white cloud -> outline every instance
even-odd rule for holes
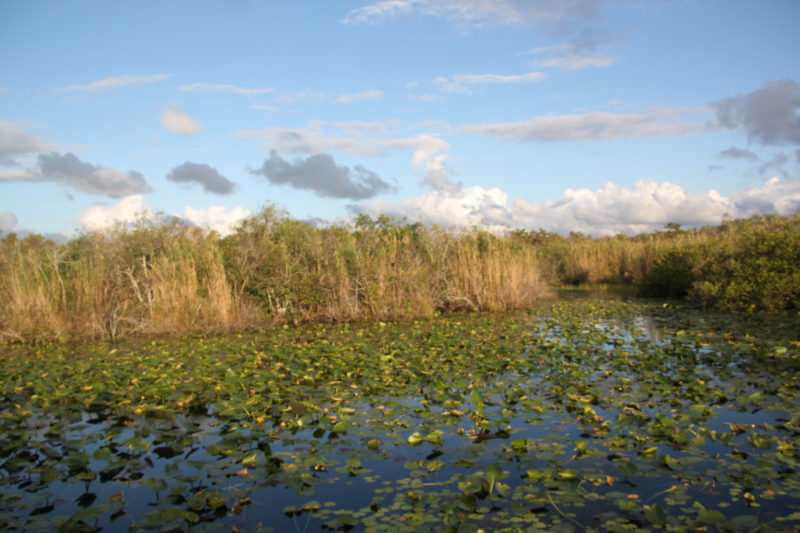
[[[135,222],[141,218],[151,218],[155,217],[155,212],[146,202],[143,195],[132,195],[124,198],[114,205],[108,206],[94,206],[85,210],[80,212],[77,216],[78,223],[81,228],[88,231],[100,231],[118,224],[130,224]]]
[[[147,203],[142,195],[134,195],[121,199],[118,203],[108,206],[94,206],[79,213],[77,217],[78,224],[81,229],[87,231],[101,231],[112,227],[117,224],[130,225],[142,219],[149,220],[154,220],[158,218],[156,211]],[[174,217],[206,230],[214,230],[224,236],[233,232],[236,225],[244,219],[252,215],[251,211],[242,207],[227,208],[222,206],[213,206],[205,209],[186,206],[182,215],[171,215]]]
[[[429,103],[441,101],[443,100],[443,96],[427,93],[417,96],[416,100]]]
[[[635,234],[662,229],[668,222],[676,222],[687,227],[719,224],[726,215],[736,218],[768,213],[791,214],[800,212],[800,180],[783,180],[772,178],[760,187],[755,187],[724,197],[712,189],[704,194],[692,193],[673,183],[644,180],[636,183],[632,189],[609,183],[594,191],[586,189],[568,189],[559,200],[536,204],[519,198],[510,203],[507,194],[496,188],[468,187],[454,191],[434,190],[417,197],[404,199],[396,203],[376,200],[353,207],[355,211],[376,215],[382,213],[418,221],[458,227],[480,226],[497,231],[504,229],[543,229],[564,234],[575,231],[597,236],[613,235],[618,233]]]
[[[543,54],[549,57],[540,62],[541,67],[556,68],[560,70],[578,70],[588,68],[603,68],[612,66],[617,60],[611,56],[597,53],[596,49],[617,43],[613,40],[598,38],[591,31],[583,30],[573,39],[569,42],[561,45],[535,48],[523,54]]]
[[[385,142],[389,148],[404,149],[413,149],[413,156],[412,160],[415,165],[421,165],[425,163],[435,154],[439,152],[447,152],[450,148],[450,144],[442,139],[428,135],[418,135],[420,136],[405,138],[395,139]]]
[[[184,210],[182,218],[203,229],[215,231],[224,237],[234,232],[236,226],[246,218],[252,215],[251,211],[242,207],[227,208],[223,206],[213,206],[205,209],[195,208],[187,206]]]
[[[422,183],[436,190],[455,191],[462,186],[449,178],[453,173],[452,169],[446,164],[450,144],[442,139],[428,135],[420,135],[415,137],[390,140],[386,144],[388,148],[399,149],[413,149],[412,163],[417,167],[423,169],[424,175]]]
[[[510,75],[486,74],[457,74],[451,79],[443,77],[438,77],[433,81],[443,92],[466,93],[470,91],[469,87],[476,85],[499,85],[506,84],[538,82],[546,78],[546,74],[539,72],[529,72],[524,74]]]
[[[590,140],[595,141],[604,141],[622,139],[637,139],[676,135],[684,135],[699,132],[710,127],[710,123],[706,121],[699,122],[677,121],[676,117],[702,111],[698,109],[657,109],[648,112],[640,113],[629,113],[593,112],[578,114],[547,116],[538,116],[526,121],[464,126],[463,131],[467,133],[489,136],[497,139],[524,142],[550,142]]]
[[[98,92],[126,86],[139,85],[153,83],[165,80],[171,77],[171,74],[156,74],[152,75],[125,75],[114,77],[110,77],[95,81],[82,85],[73,85],[61,88],[53,89],[53,93],[76,92]]]
[[[270,149],[274,149],[280,152],[294,154],[313,154],[322,152],[341,151],[358,156],[379,156],[383,154],[378,141],[373,141],[360,139],[353,135],[335,137],[326,135],[320,123],[315,123],[306,128],[277,128],[271,127],[258,130],[241,131],[236,135],[241,138],[262,140]]]
[[[219,92],[228,93],[246,96],[252,96],[270,93],[275,90],[272,88],[242,88],[227,84],[211,84],[202,82],[198,83],[190,84],[179,87],[179,91],[196,91]]]
[[[0,87],[0,94],[5,94],[10,92],[10,90],[8,88],[4,87]]]
[[[603,68],[611,66],[615,63],[615,57],[604,55],[581,54],[575,53],[567,53],[562,55],[545,60],[540,64],[543,66],[557,68],[561,70],[578,70],[588,68]]]
[[[421,196],[403,199],[396,203],[379,199],[354,207],[359,212],[374,215],[385,214],[399,218],[404,217],[413,222],[418,221],[450,227],[466,227],[488,225],[482,212],[495,207],[505,209],[509,196],[498,188],[485,189],[479,186],[461,188],[457,191],[435,190],[427,192]]]
[[[281,94],[273,100],[278,103],[287,104],[299,103],[312,104],[332,103],[349,104],[355,103],[361,101],[377,100],[381,99],[385,96],[382,90],[368,90],[358,93],[354,93],[335,95],[328,94],[315,91],[306,90],[300,92]]]
[[[368,90],[363,92],[354,94],[346,94],[335,97],[336,102],[347,104],[353,103],[361,101],[378,100],[382,99],[384,96],[384,92],[377,90]]]
[[[754,187],[732,194],[731,198],[737,205],[737,217],[748,217],[756,214],[769,213],[777,213],[783,215],[800,214],[800,180],[782,180],[774,176],[761,187]]]
[[[274,98],[274,102],[285,104],[301,103],[312,104],[319,104],[330,100],[329,95],[314,91],[307,90],[291,93],[285,93]]]
[[[189,114],[182,110],[178,104],[174,102],[165,106],[162,116],[161,124],[167,130],[189,136],[196,134],[204,130],[202,125],[193,119]]]
[[[431,187],[451,190],[461,186],[449,180],[453,172],[446,164],[447,152],[451,146],[441,138],[423,134],[413,137],[379,140],[362,138],[362,134],[375,132],[386,133],[387,123],[351,121],[352,122],[316,122],[303,129],[275,128],[265,128],[261,130],[239,132],[238,137],[262,140],[270,150],[275,150],[282,153],[311,155],[335,151],[341,151],[360,157],[377,157],[385,155],[387,150],[413,150],[412,162],[423,174],[422,183]],[[323,126],[331,126],[345,132],[344,136],[330,136],[325,133]]]
[[[540,23],[563,29],[570,25],[597,17],[598,0],[570,0],[564,1],[542,0],[381,0],[350,11],[342,22],[349,24],[377,24],[392,18],[415,14],[442,18],[461,27],[472,28],[496,25],[522,25],[530,23]]]
[[[260,104],[255,104],[250,106],[250,108],[259,111],[265,112],[269,114],[275,114],[279,112],[279,108],[270,105]]]

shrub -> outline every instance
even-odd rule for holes
[[[639,295],[650,297],[675,298],[683,298],[687,296],[696,278],[693,268],[694,264],[692,254],[686,251],[673,250],[665,253],[656,259],[650,272],[641,282],[638,287]]]
[[[691,296],[705,305],[735,311],[767,310],[772,312],[800,308],[800,217],[787,218],[771,216],[754,218],[740,223],[737,230],[739,237],[734,248],[723,252],[715,260],[708,263],[702,273],[702,280],[694,285]]]

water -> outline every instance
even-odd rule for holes
[[[0,525],[4,530],[168,530],[315,531],[328,529],[438,531],[464,524],[473,530],[514,526],[557,530],[716,527],[747,531],[764,523],[789,532],[800,523],[800,485],[797,474],[797,386],[774,369],[787,362],[763,361],[754,355],[756,341],[739,345],[728,337],[670,327],[666,316],[627,312],[607,302],[578,313],[568,306],[529,324],[531,343],[508,363],[509,370],[464,383],[444,376],[420,377],[419,395],[373,395],[347,404],[347,425],[337,433],[332,428],[343,405],[332,403],[285,418],[260,424],[206,414],[167,414],[162,418],[125,415],[112,408],[91,412],[61,408],[48,412],[9,407],[3,414],[2,465],[0,472]],[[475,360],[492,354],[474,354]]]

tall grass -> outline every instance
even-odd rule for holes
[[[387,320],[430,316],[442,309],[504,310],[529,306],[549,293],[533,249],[487,233],[473,232],[457,234],[416,224],[402,225],[385,218],[362,217],[355,227],[316,228],[290,218],[273,208],[269,208],[244,223],[235,234],[223,239],[194,229],[142,221],[138,226],[83,236],[61,246],[37,237],[19,240],[10,235],[1,241],[0,282],[0,333],[6,340],[29,341],[48,339],[116,338],[139,334],[233,331],[283,321],[347,321],[359,319]]]
[[[450,309],[502,310],[530,305],[547,294],[548,290],[540,274],[533,250],[487,233],[473,232],[459,235],[418,224],[402,225],[385,218],[360,217],[354,228],[335,227],[319,229],[287,218],[268,208],[257,217],[246,222],[237,233],[223,241],[226,252],[226,267],[232,283],[240,293],[259,303],[266,315],[294,320],[350,320],[364,318],[381,320],[429,316],[439,310]]]
[[[551,293],[551,286],[625,282],[652,296],[688,296],[703,304],[734,310],[800,308],[800,217],[773,216],[726,222],[721,226],[684,231],[674,224],[666,231],[629,237],[591,238],[576,233],[566,237],[544,232],[515,231],[502,236],[476,230],[457,233],[419,224],[404,224],[385,217],[359,217],[353,226],[313,227],[270,206],[244,223],[228,238],[158,221],[84,235],[61,246],[36,235],[20,240],[11,234],[0,240],[0,339],[23,342],[96,338],[112,339],[139,334],[234,331],[279,322],[317,321],[386,320],[426,317],[442,310],[505,310],[528,307]]]
[[[228,330],[244,326],[249,315],[249,307],[238,300],[228,285],[217,240],[196,230],[144,224],[133,230],[118,229],[102,234],[86,235],[61,246],[35,236],[21,240],[8,236],[2,242],[2,259],[0,263],[0,335],[15,340],[104,338],[112,339],[136,333],[155,334],[171,332]]]

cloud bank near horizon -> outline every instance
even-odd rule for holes
[[[627,188],[610,182],[596,190],[568,188],[558,200],[537,204],[521,198],[511,199],[507,193],[498,188],[485,188],[478,186],[431,190],[419,196],[393,202],[377,199],[348,206],[351,217],[337,221],[345,224],[357,214],[382,215],[455,229],[478,227],[496,232],[519,229],[537,231],[541,229],[564,235],[577,232],[596,237],[624,234],[631,235],[661,230],[669,223],[677,223],[686,228],[720,224],[726,218],[742,218],[770,214],[791,215],[800,214],[800,180],[784,180],[774,177],[761,184],[733,193],[726,197],[713,190],[700,194],[691,192],[676,184],[666,181],[642,180]],[[147,202],[142,194],[126,196],[115,204],[94,206],[79,213],[77,217],[79,228],[84,231],[101,231],[117,224],[130,225],[142,218],[156,219],[160,216]],[[214,206],[205,208],[186,206],[182,212],[168,215],[170,219],[203,229],[216,231],[223,236],[231,234],[242,221],[253,215],[252,211],[243,207]],[[27,235],[31,232],[19,227],[16,215],[11,212],[0,212],[0,234],[14,232]]]
[[[394,203],[380,200],[349,206],[353,214],[385,215],[449,227],[482,227],[496,231],[509,229],[544,230],[565,235],[575,231],[594,236],[630,235],[657,231],[672,221],[688,228],[719,224],[725,217],[744,218],[759,214],[800,214],[800,180],[783,180],[771,177],[763,186],[749,188],[724,197],[714,190],[701,194],[693,193],[674,183],[642,180],[629,189],[610,182],[597,190],[581,189],[567,189],[559,200],[538,204],[522,199],[510,200],[508,194],[498,188],[465,187],[455,191],[434,190],[417,197],[404,199]]]

